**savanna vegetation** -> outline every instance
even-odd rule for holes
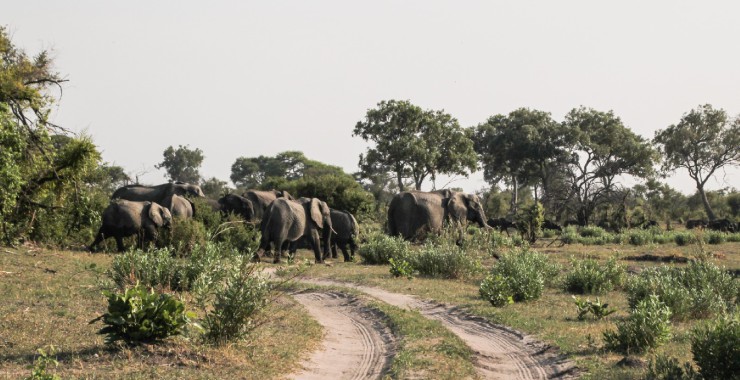
[[[559,122],[546,111],[524,108],[493,116],[467,129],[444,110],[425,110],[409,101],[386,100],[369,109],[349,132],[373,145],[360,155],[357,174],[309,158],[299,151],[235,158],[228,182],[199,173],[206,152],[186,145],[168,146],[156,168],[164,169],[169,180],[198,183],[208,199],[255,189],[280,189],[298,197],[314,197],[357,216],[360,225],[358,258],[354,262],[311,265],[313,253],[301,249],[271,277],[250,259],[260,247],[259,224],[211,210],[205,198],[192,199],[198,211],[192,219],[174,219],[149,250],[133,249],[116,255],[113,241],[105,241],[102,254],[86,252],[101,224],[103,212],[116,188],[139,181],[124,168],[104,162],[92,136],[79,135],[49,121],[65,77],[55,69],[47,51],[32,56],[13,44],[5,28],[0,28],[0,295],[0,376],[13,378],[278,378],[298,370],[299,362],[321,342],[322,328],[287,294],[309,286],[292,280],[298,275],[361,284],[458,306],[465,312],[527,333],[555,346],[575,362],[584,378],[731,378],[740,372],[739,269],[740,265],[740,195],[735,188],[706,190],[707,181],[720,169],[740,162],[740,119],[705,104],[691,110],[650,139],[637,135],[613,112],[577,106]],[[461,232],[454,226],[414,243],[386,235],[384,225],[389,202],[396,193],[436,183],[438,175],[466,175],[480,167],[491,187],[480,194],[487,215],[515,221],[515,228],[500,232],[469,225]],[[366,306],[382,314],[399,342],[388,374],[393,378],[476,378],[469,347],[441,325],[418,314],[366,298]],[[684,170],[696,184],[696,193],[686,196],[661,181],[661,175]],[[686,221],[706,219],[706,228],[686,229]],[[627,176],[638,184],[625,186]]]

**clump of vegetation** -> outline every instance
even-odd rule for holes
[[[108,312],[89,322],[93,323],[101,320],[106,326],[97,333],[106,335],[106,343],[112,343],[119,340],[129,343],[150,342],[181,334],[184,328],[190,321],[192,314],[185,312],[185,305],[168,294],[157,294],[153,290],[148,291],[142,286],[138,284],[122,293],[103,291],[108,299]]]
[[[597,226],[585,226],[581,228],[579,233],[581,237],[595,237],[597,238],[602,237],[608,235],[608,232],[606,231],[602,228]]]
[[[256,266],[249,264],[245,261],[240,270],[234,272],[228,277],[223,285],[216,294],[212,309],[205,318],[204,325],[206,339],[216,344],[220,344],[242,338],[250,331],[257,326],[255,316],[258,312],[266,307],[271,289],[269,283],[256,272]]]
[[[240,217],[233,215],[228,215],[223,223],[219,224],[211,233],[211,240],[215,241],[243,253],[248,253],[255,252],[259,249],[259,245],[261,237],[261,233],[259,230],[259,225],[255,225],[246,223]]]
[[[190,255],[196,247],[205,245],[206,241],[206,230],[203,224],[193,219],[173,218],[171,228],[164,233],[163,242],[164,246],[171,247],[172,251],[179,256],[186,257]]]
[[[34,360],[34,364],[31,375],[23,379],[26,380],[61,380],[61,377],[55,374],[48,373],[47,370],[50,366],[57,367],[59,362],[51,356],[55,354],[55,347],[50,345],[48,354],[44,349],[37,349],[39,356]]]
[[[130,250],[122,254],[115,256],[108,271],[109,275],[115,284],[121,289],[140,283],[144,286],[151,287],[159,286],[174,289],[186,287],[182,282],[182,274],[179,270],[180,266],[169,248],[162,248],[149,251],[135,250]]]
[[[626,320],[617,322],[617,331],[604,331],[604,339],[607,347],[611,350],[625,354],[641,353],[647,350],[657,348],[671,338],[671,328],[670,324],[671,310],[656,296],[652,295],[646,299],[639,302]]]
[[[609,309],[608,304],[604,303],[597,297],[595,302],[588,299],[584,300],[572,295],[578,312],[578,319],[583,321],[588,313],[593,314],[595,318],[600,320],[616,311],[615,309]]]
[[[514,302],[512,290],[507,280],[502,275],[489,275],[481,282],[479,291],[482,298],[490,302],[493,306],[500,307]]]
[[[424,276],[454,279],[464,278],[477,271],[480,265],[471,258],[464,249],[452,244],[437,245],[429,244],[425,244],[419,252],[408,254],[405,258],[410,264],[415,271]]]
[[[691,348],[694,360],[699,368],[699,374],[706,379],[727,379],[736,378],[740,372],[740,326],[740,316],[735,312],[734,314],[721,316],[715,320],[697,327],[692,331]]]
[[[696,236],[693,234],[689,232],[678,232],[674,234],[674,242],[679,246],[685,246],[692,243],[696,241]]]
[[[732,309],[736,303],[739,291],[738,284],[725,270],[707,261],[693,260],[685,268],[671,267],[647,268],[628,282],[626,290],[630,307],[634,308],[640,302],[654,295],[670,308],[675,319],[694,318],[703,318],[708,317],[716,313]]]
[[[566,275],[565,282],[565,287],[567,291],[581,294],[603,294],[614,289],[617,286],[622,285],[625,277],[625,269],[623,265],[618,265],[616,258],[611,258],[604,264],[592,259],[580,260],[573,259],[571,262],[573,269]]]
[[[666,355],[659,354],[649,361],[647,370],[645,376],[645,380],[700,380],[701,378],[691,364],[686,362],[681,365],[677,359],[665,356]]]
[[[389,264],[389,258],[402,259],[408,256],[410,250],[410,246],[408,242],[399,237],[391,237],[380,233],[369,235],[367,241],[359,247],[358,254],[363,258],[363,262],[367,264],[380,265]]]
[[[409,262],[404,259],[400,258],[396,261],[393,257],[389,259],[390,269],[390,273],[395,277],[405,277],[412,280],[414,271],[412,266]]]
[[[527,248],[518,248],[504,254],[491,270],[491,276],[501,276],[507,283],[511,291],[512,299],[516,302],[533,300],[539,298],[546,285],[552,285],[559,271],[559,267],[550,262],[547,256]]]

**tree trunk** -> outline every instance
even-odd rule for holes
[[[516,176],[513,176],[512,181],[512,194],[510,206],[510,212],[512,215],[516,215],[518,210],[518,187],[519,189],[518,182]]]
[[[697,190],[699,191],[704,208],[710,221],[716,220],[716,216],[712,210],[702,184],[697,184]]]
[[[399,192],[401,192],[405,191],[405,189],[403,184],[401,171],[398,171],[396,172],[397,176],[397,184],[399,188]]]

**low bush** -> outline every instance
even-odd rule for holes
[[[505,279],[512,292],[511,294],[514,301],[518,302],[531,300],[539,298],[545,286],[553,283],[559,271],[558,267],[550,262],[547,256],[527,248],[514,249],[503,255],[497,263],[496,262],[491,270],[491,276],[500,276]]]
[[[37,349],[39,356],[34,360],[34,364],[32,368],[32,372],[30,376],[24,378],[23,380],[61,380],[62,378],[58,375],[46,371],[50,367],[57,367],[59,363],[56,359],[52,357],[56,352],[54,346],[50,346],[48,353],[43,349]]]
[[[153,290],[148,291],[142,286],[138,284],[121,294],[105,291],[104,295],[108,296],[108,312],[93,320],[89,323],[101,320],[106,326],[97,332],[106,335],[105,343],[111,343],[120,340],[130,343],[150,342],[181,334],[185,326],[189,323],[191,314],[185,312],[185,305],[168,294],[157,294]]]
[[[617,286],[622,285],[625,277],[625,269],[623,265],[619,265],[615,258],[611,258],[604,264],[592,259],[580,260],[572,259],[572,269],[565,277],[565,287],[567,291],[582,294],[603,294],[614,289]]]
[[[493,306],[500,307],[514,302],[513,297],[513,293],[506,279],[500,275],[489,275],[480,283],[479,292],[482,298],[490,302]]]
[[[172,251],[168,248],[147,251],[137,250],[130,250],[124,253],[115,256],[107,273],[120,290],[139,283],[144,286],[151,287],[159,286],[174,289],[183,288],[181,268],[177,261],[173,256]]]
[[[585,226],[581,228],[580,232],[579,232],[581,237],[600,237],[604,236],[608,234],[603,228],[596,226]]]
[[[395,277],[405,277],[412,280],[414,270],[411,264],[406,260],[401,258],[397,260],[390,258],[389,261],[390,267],[389,272]]]
[[[464,249],[453,244],[436,245],[430,244],[425,244],[420,251],[406,255],[405,258],[411,265],[416,272],[423,276],[452,279],[464,278],[477,271],[480,265],[469,256]]]
[[[674,239],[675,243],[679,246],[685,246],[692,243],[696,241],[696,236],[693,234],[689,232],[676,232],[674,235]]]
[[[659,354],[649,361],[647,370],[644,379],[647,380],[701,380],[701,378],[689,362],[682,363],[681,365],[677,359],[668,357],[664,355]]]
[[[653,243],[654,235],[650,231],[646,230],[632,230],[628,232],[629,239],[629,244],[637,246],[647,245]]]
[[[579,242],[580,240],[580,236],[577,231],[576,227],[570,226],[564,228],[561,234],[561,240],[566,244],[574,244]]]
[[[671,311],[667,306],[662,303],[658,297],[653,295],[646,299],[639,302],[626,320],[617,322],[617,330],[604,331],[604,340],[608,349],[628,355],[629,354],[641,353],[658,347],[670,339],[671,333],[670,321]]]
[[[609,305],[601,302],[601,301],[597,296],[596,301],[592,301],[587,298],[586,300],[581,299],[575,296],[572,296],[577,309],[578,315],[578,320],[584,320],[586,315],[590,313],[597,319],[602,319],[607,316],[615,312],[615,309],[609,309]]]
[[[257,273],[255,265],[247,264],[246,257],[241,269],[230,274],[215,296],[213,307],[204,319],[205,336],[211,343],[220,344],[242,338],[258,325],[256,318],[257,313],[266,307],[271,289],[269,283]]]
[[[730,379],[740,377],[740,316],[736,313],[732,315],[724,315],[711,322],[703,324],[693,329],[691,340],[691,349],[694,360],[699,369],[699,374],[705,379]]]
[[[737,301],[739,289],[738,284],[725,270],[707,261],[693,260],[685,267],[668,267],[648,268],[629,280],[626,289],[630,307],[634,308],[638,303],[655,294],[660,300],[670,308],[675,319],[694,318],[704,318],[733,308]]]
[[[716,231],[710,231],[706,233],[704,237],[707,243],[710,244],[716,245],[717,244],[721,244],[727,241],[728,234],[722,232]]]
[[[381,233],[377,233],[369,235],[367,241],[359,247],[358,254],[363,258],[363,262],[367,264],[380,265],[388,264],[390,258],[398,259],[402,259],[406,257],[410,250],[410,244],[400,237],[391,237]]]
[[[219,225],[217,229],[213,230],[211,239],[233,249],[243,253],[247,253],[256,252],[259,248],[261,237],[258,224],[250,224],[243,221],[240,217],[233,215],[229,215],[222,224]]]
[[[167,230],[163,235],[163,242],[164,246],[170,247],[174,253],[181,257],[187,257],[192,253],[196,246],[203,246],[206,242],[206,229],[202,223],[193,219],[173,218],[171,229]]]

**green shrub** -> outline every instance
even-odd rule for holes
[[[655,295],[670,308],[675,319],[692,318],[704,318],[716,313],[732,309],[737,301],[739,285],[725,270],[707,261],[692,260],[686,267],[671,267],[647,268],[628,282],[626,290],[630,306],[634,308],[638,303],[651,295]]]
[[[727,236],[728,234],[722,232],[716,231],[710,231],[705,234],[705,238],[707,243],[715,245],[717,244],[721,244],[727,241]]]
[[[55,347],[50,345],[48,353],[41,348],[37,350],[39,356],[34,360],[34,364],[31,375],[23,379],[26,380],[61,380],[61,377],[55,374],[51,374],[47,372],[47,368],[51,366],[58,367],[58,361],[49,355],[55,355]]]
[[[261,233],[259,230],[259,225],[246,223],[239,217],[233,215],[229,215],[224,222],[216,229],[212,235],[212,240],[223,243],[226,247],[231,248],[243,253],[248,252],[255,252],[258,250],[261,238]]]
[[[650,231],[644,230],[631,230],[628,234],[629,238],[629,242],[631,245],[640,246],[649,244],[653,242],[653,236]]]
[[[608,235],[608,234],[603,228],[596,226],[585,226],[581,228],[580,232],[580,236],[583,237],[600,237]]]
[[[578,232],[576,228],[577,227],[570,226],[564,228],[561,234],[561,240],[566,244],[574,244],[579,242],[581,237]]]
[[[692,331],[691,348],[694,360],[699,368],[699,372],[704,379],[730,379],[740,377],[740,318],[737,313],[733,315],[726,315],[708,323],[698,326]]]
[[[106,343],[111,343],[120,340],[130,343],[145,342],[150,342],[181,334],[184,328],[189,322],[191,314],[185,312],[184,304],[167,294],[157,294],[153,290],[148,291],[142,286],[138,284],[121,294],[106,291],[102,293],[108,297],[108,312],[93,320],[90,323],[102,320],[105,325],[97,334],[106,334]]]
[[[547,285],[552,284],[559,270],[557,266],[551,263],[546,256],[535,251],[532,251],[527,248],[521,248],[517,249],[513,249],[508,253],[504,254],[491,270],[491,275],[495,276],[499,275],[506,280],[512,292],[513,300],[517,302],[531,300],[539,298],[546,284]]]
[[[615,258],[611,258],[604,264],[592,259],[580,260],[571,260],[573,270],[566,275],[565,282],[565,287],[567,291],[581,294],[603,294],[622,284],[625,276],[625,269],[623,265],[619,265]]]
[[[604,331],[605,346],[611,350],[625,354],[641,353],[647,350],[656,348],[669,340],[671,335],[670,328],[670,320],[671,312],[669,308],[661,302],[659,298],[653,295],[639,303],[626,320],[617,322],[617,331]]]
[[[502,275],[489,275],[481,282],[479,291],[482,298],[490,302],[493,306],[500,307],[514,302],[512,291],[508,284],[508,282]]]
[[[193,198],[189,200],[192,202],[195,209],[193,219],[203,224],[207,232],[211,232],[217,229],[222,222],[222,217],[220,211],[213,210],[211,206],[205,198]]]
[[[453,244],[436,245],[430,244],[425,244],[419,252],[406,255],[406,259],[411,265],[416,272],[423,276],[453,279],[464,278],[475,272],[479,266],[463,249]]]
[[[242,338],[258,325],[255,317],[257,313],[266,307],[271,289],[269,283],[256,272],[256,266],[246,263],[247,257],[240,270],[236,271],[229,275],[222,287],[216,294],[212,310],[205,316],[204,324],[206,339],[216,344],[220,344]]]
[[[732,233],[727,235],[727,241],[730,242],[740,242],[740,232],[735,232],[737,233]]]
[[[678,232],[674,234],[674,239],[675,243],[679,246],[685,246],[696,241],[696,239],[695,235],[689,232]]]
[[[381,265],[388,264],[390,258],[398,259],[402,259],[409,255],[410,247],[409,243],[400,237],[391,237],[381,233],[378,233],[368,236],[368,241],[360,246],[357,253],[363,258],[363,262],[367,264],[376,264]]]
[[[412,266],[409,262],[402,258],[397,260],[391,258],[389,259],[390,269],[390,273],[395,277],[405,277],[409,279],[413,279],[413,271],[414,271]]]
[[[202,223],[193,219],[173,218],[172,223],[172,227],[164,233],[163,241],[164,245],[170,247],[174,253],[182,257],[186,257],[190,255],[196,246],[201,246],[205,245],[206,239],[206,229]]]
[[[596,301],[592,301],[588,299],[584,300],[576,296],[572,296],[577,309],[578,315],[578,320],[584,320],[586,315],[590,313],[593,314],[596,319],[602,319],[607,316],[615,312],[615,309],[608,309],[609,304],[602,303],[597,296]]]
[[[120,290],[138,283],[148,287],[153,287],[160,286],[172,289],[178,289],[184,287],[181,280],[183,279],[180,266],[169,248],[146,251],[138,250],[130,250],[124,253],[115,256],[108,271],[109,275]]]
[[[701,378],[696,372],[690,363],[686,362],[681,365],[677,359],[668,357],[664,355],[659,354],[649,361],[647,370],[645,376],[645,380],[701,380]]]

